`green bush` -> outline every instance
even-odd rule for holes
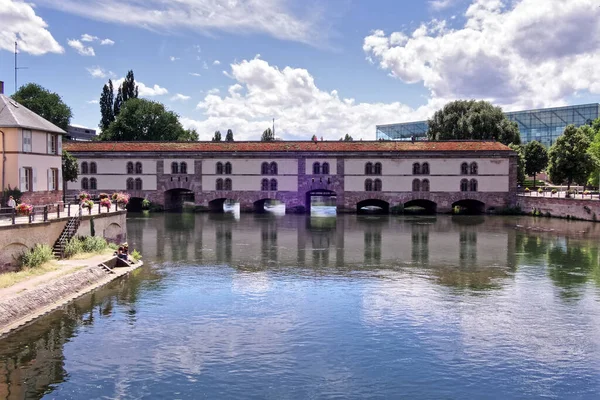
[[[151,202],[147,199],[143,199],[142,202],[142,208],[145,210],[150,209],[151,205]]]
[[[49,261],[55,259],[52,250],[50,246],[43,244],[36,244],[32,250],[24,252],[19,256],[18,261],[19,267],[24,268],[22,267],[36,268]]]
[[[114,251],[118,250],[118,245],[114,243],[108,243],[108,248],[112,249],[110,250],[116,250]]]
[[[64,257],[68,258],[72,257],[77,254],[83,252],[83,243],[79,238],[75,237],[74,237],[69,240],[65,246],[64,253]]]
[[[131,252],[129,256],[134,262],[141,260],[142,256],[140,252],[136,249]]]
[[[100,252],[107,248],[108,244],[104,238],[96,236],[87,236],[83,241],[83,251],[86,252],[95,253]]]
[[[509,206],[510,207],[498,208],[495,210],[495,214],[500,215],[522,215],[523,213],[522,209],[518,206],[511,207]]]

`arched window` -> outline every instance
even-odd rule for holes
[[[97,190],[97,182],[96,178],[90,178],[90,190]]]
[[[430,190],[430,183],[428,179],[424,179],[421,183],[421,190],[424,192],[429,192]]]
[[[89,182],[88,178],[83,178],[81,182],[81,188],[85,190],[89,189]]]
[[[477,175],[478,173],[478,166],[476,162],[472,162],[470,165],[470,174],[473,175]]]
[[[140,178],[136,178],[135,181],[135,190],[142,190],[142,179]]]
[[[413,175],[419,175],[421,174],[421,170],[420,165],[419,163],[414,163],[413,166]]]
[[[232,180],[230,178],[226,178],[224,181],[224,190],[232,190]]]
[[[461,175],[468,175],[469,171],[469,167],[467,163],[465,162],[461,164]]]
[[[132,178],[128,178],[126,182],[126,186],[127,190],[134,190],[134,179]]]
[[[269,187],[269,180],[267,179],[262,179],[261,184],[261,190],[264,191],[268,191]]]
[[[421,173],[423,175],[429,175],[430,173],[429,166],[430,165],[426,162],[422,164]]]
[[[375,179],[374,182],[374,191],[382,191],[382,181],[379,179]]]
[[[137,174],[141,174],[143,173],[142,164],[141,162],[136,162],[135,165],[135,173]]]
[[[477,190],[478,192],[478,183],[476,179],[471,179],[469,186],[470,191],[476,192]]]
[[[270,173],[273,175],[278,175],[278,166],[276,162],[271,162],[270,167]],[[277,186],[277,183],[275,183],[275,186]],[[273,180],[270,182],[273,183]],[[273,190],[272,188],[271,190]]]
[[[224,173],[227,175],[231,175],[232,173],[232,164],[230,162],[226,162],[225,165],[224,169]]]
[[[382,173],[382,164],[380,162],[376,162],[374,165],[374,174],[377,175],[381,175]]]
[[[461,192],[465,192],[469,190],[468,189],[469,183],[467,179],[462,179],[460,183],[460,188]]]
[[[223,164],[221,162],[217,162],[216,167],[216,174],[221,175],[222,175],[224,171],[223,170]]]
[[[270,190],[273,191],[277,191],[278,189],[278,183],[276,179],[271,179],[270,184]]]
[[[325,162],[322,165],[322,174],[327,175],[330,173],[329,163]]]
[[[261,165],[261,174],[264,175],[268,175],[269,173],[269,164],[267,162],[263,162]]]
[[[171,167],[171,173],[174,174],[178,174],[179,172],[179,166],[177,162],[172,162]]]
[[[133,162],[128,162],[126,166],[127,174],[133,174],[134,170],[134,167]]]
[[[372,179],[366,179],[365,182],[365,191],[369,192],[373,190],[373,183]]]
[[[216,180],[216,190],[223,190],[223,180],[224,179],[220,178]]]
[[[318,175],[321,174],[321,166],[319,162],[315,162],[314,164],[313,162],[313,173],[314,175]]]
[[[88,174],[88,163],[86,162],[82,162],[81,165],[81,174]]]
[[[90,174],[97,174],[97,164],[95,162],[91,162],[90,165]]]
[[[365,166],[365,175],[372,175],[373,173],[373,164],[371,162],[367,162]]]
[[[420,190],[420,183],[421,183],[419,179],[414,179],[412,183],[412,191],[415,192],[419,192]]]
[[[185,162],[181,162],[180,165],[180,173],[183,174],[187,174],[187,163]]]

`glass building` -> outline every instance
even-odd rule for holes
[[[541,109],[509,112],[505,113],[508,119],[517,123],[519,127],[522,142],[525,143],[533,140],[537,140],[546,146],[552,145],[558,136],[562,134],[566,126],[572,124],[576,126],[587,124],[600,117],[600,103]],[[410,140],[412,136],[418,139],[427,137],[427,121],[414,122],[380,125],[376,126],[376,138],[387,140]]]

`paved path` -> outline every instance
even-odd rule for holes
[[[89,209],[84,209],[82,215],[82,216],[91,215],[95,215],[119,212],[121,209],[117,211],[114,210],[114,206],[108,211],[103,207],[100,211],[97,205],[92,208],[90,213]],[[61,208],[60,217],[57,212],[48,212],[48,220],[54,220],[59,218],[67,218],[68,216],[66,207],[63,211]],[[12,215],[0,214],[0,227],[12,225]],[[32,223],[43,223],[43,211],[39,208],[33,218]],[[28,216],[17,216],[15,219],[15,224],[29,224],[30,222]],[[79,210],[78,205],[71,205],[71,216],[74,216]]]

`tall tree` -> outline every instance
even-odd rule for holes
[[[119,87],[118,90],[117,95],[114,100],[113,111],[114,109],[114,118],[116,119],[120,112],[123,105],[122,87]]]
[[[595,135],[588,149],[588,153],[592,156],[596,165],[600,167],[600,131],[596,131]],[[587,184],[600,187],[600,171],[595,167],[591,172],[588,178]],[[600,122],[600,118],[593,122],[599,121]],[[594,129],[594,125],[592,125],[592,129]],[[600,123],[598,126],[600,130]]]
[[[197,133],[192,130],[185,130],[179,121],[177,114],[171,111],[166,110],[163,104],[149,100],[133,98],[124,103],[119,114],[106,130],[101,133],[100,140],[127,141],[184,141],[197,140]]]
[[[216,130],[212,139],[213,142],[220,142],[222,138],[221,134],[219,130]]]
[[[129,70],[123,82],[121,87],[123,102],[125,102],[129,99],[138,98],[138,87],[135,82],[134,74],[132,70]]]
[[[556,184],[561,184],[566,181],[569,190],[572,182],[581,183],[585,183],[590,173],[595,165],[592,155],[587,152],[590,145],[590,140],[587,134],[573,125],[569,125],[565,129],[564,133],[559,137],[551,147],[549,153],[549,160],[548,171],[551,181]]]
[[[353,137],[351,136],[347,133],[344,138],[343,140],[346,141],[353,141]]]
[[[539,142],[534,140],[534,141],[529,142],[524,146],[525,168],[525,173],[529,176],[533,176],[534,180],[533,186],[535,189],[536,181],[536,175],[547,167],[548,163],[548,153],[545,147]]]
[[[518,156],[517,163],[517,181],[519,184],[523,184],[525,180],[525,165],[524,146],[517,144],[512,144],[512,143],[508,145],[512,150],[516,152]]]
[[[263,133],[261,137],[261,141],[274,141],[275,139],[275,138],[271,129],[272,128],[267,128]]]
[[[58,94],[50,91],[35,83],[29,83],[19,88],[11,97],[15,101],[49,121],[55,125],[66,131],[72,117],[72,110],[66,105]]]
[[[433,140],[496,140],[505,144],[515,143],[520,144],[520,136],[517,124],[507,119],[500,107],[496,107],[487,101],[459,100],[447,104],[435,113],[432,119],[428,120],[428,139]]]
[[[109,79],[108,83],[103,86],[103,88],[99,103],[100,107],[101,115],[101,120],[99,126],[102,130],[108,129],[109,124],[113,122],[115,118],[114,109],[114,91],[112,80]]]
[[[75,182],[78,177],[79,169],[77,159],[68,152],[64,150],[62,152],[62,166],[63,188],[62,186],[63,194],[63,202],[66,197],[66,182]]]
[[[233,142],[234,140],[233,131],[230,129],[228,129],[225,140],[228,142]]]

